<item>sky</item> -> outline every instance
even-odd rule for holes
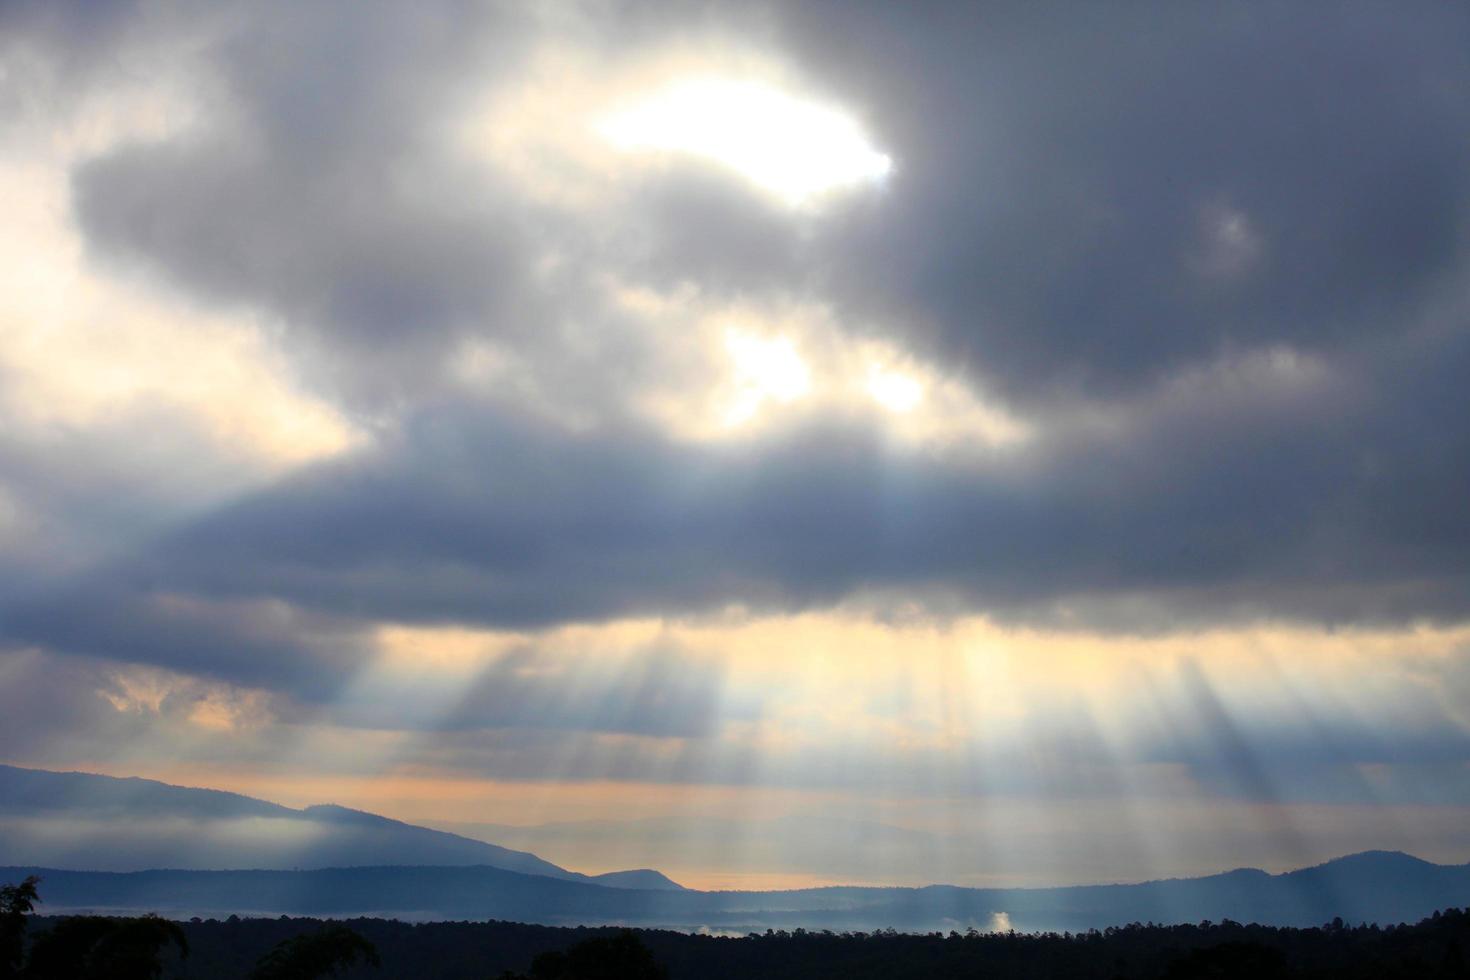
[[[172,3],[8,0],[0,15],[0,762],[228,788],[293,805],[331,801],[485,838],[588,872],[652,865],[693,886],[1072,883],[1300,866],[1369,847],[1470,861],[1470,58],[1470,11],[1458,4],[705,2]]]

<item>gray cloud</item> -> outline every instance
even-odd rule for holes
[[[216,601],[156,586],[145,576],[122,583],[101,581],[96,577],[53,593],[46,601],[23,604],[5,615],[5,645],[18,648],[36,644],[52,651],[154,666],[252,686],[289,689],[312,701],[330,696],[376,652],[361,621],[297,608],[283,602]]]
[[[1079,10],[1073,5],[929,5],[924,17],[878,5],[793,5],[787,34],[815,72],[862,103],[902,163],[880,209],[837,226],[829,242],[833,285],[857,313],[879,310],[916,340],[1024,401],[1079,390],[1107,397],[1228,351],[1278,343],[1327,352],[1361,337],[1406,332],[1465,270],[1470,110],[1457,94],[1470,78],[1464,11],[1361,3],[1327,20],[1306,9],[1255,5],[1224,11],[1185,5]]]
[[[125,743],[143,736],[148,726],[144,718],[119,714],[102,694],[113,687],[105,672],[95,661],[49,656],[38,650],[0,650],[0,735],[3,739],[6,760],[31,759],[41,763],[48,759],[63,759],[80,748],[84,755],[102,745]]]
[[[1140,420],[1108,438],[1085,426],[982,461],[885,447],[862,423],[815,420],[758,442],[690,449],[637,429],[576,435],[527,418],[486,417],[478,405],[440,405],[373,449],[298,474],[51,592],[11,605],[2,627],[11,641],[116,657],[325,698],[375,653],[365,631],[377,620],[535,628],[570,621],[706,611],[739,602],[757,610],[795,611],[888,594],[933,610],[982,609],[1004,618],[1150,630],[1257,617],[1348,624],[1460,621],[1466,615],[1467,533],[1454,488],[1469,480],[1465,434],[1436,420],[1459,417],[1470,342],[1435,339],[1342,370],[1328,382],[1272,388],[1201,383],[1139,410]]]
[[[12,0],[0,7],[0,49],[18,61],[28,61],[30,85],[19,85],[0,96],[0,109],[15,111],[29,98],[55,98],[65,79],[74,83],[89,77],[144,17],[145,5],[134,0],[105,0],[83,3],[49,3],[44,0]]]
[[[106,151],[73,173],[75,216],[99,262],[142,270],[206,302],[268,310],[284,322],[284,346],[314,385],[383,421],[378,445],[302,472],[176,529],[140,520],[125,555],[0,608],[0,632],[14,643],[153,664],[324,698],[374,654],[365,632],[378,619],[526,627],[638,614],[681,614],[737,604],[791,611],[888,596],[1017,619],[1148,630],[1258,616],[1335,623],[1462,621],[1469,612],[1470,326],[1463,290],[1470,128],[1467,18],[1456,8],[1354,6],[1329,21],[1261,6],[1239,13],[1178,6],[1083,11],[1073,6],[933,7],[928,16],[846,4],[693,15],[690,23],[774,39],[816,87],[856,106],[898,167],[884,192],[809,221],[791,219],[718,173],[678,166],[589,217],[528,202],[515,187],[442,155],[442,126],[477,84],[513,84],[539,29],[513,14],[458,6],[350,17],[328,8],[247,8],[221,19],[206,52],[217,73],[204,128]],[[879,332],[982,382],[1037,424],[1036,440],[1016,449],[938,454],[890,446],[865,417],[805,417],[770,435],[719,446],[685,446],[627,422],[624,401],[656,368],[660,337],[603,308],[591,281],[602,271],[654,286],[691,282],[723,298],[832,300],[846,329]],[[591,429],[575,434],[465,393],[450,377],[460,342],[485,337],[524,355],[552,393],[596,408]],[[61,511],[76,529],[131,521],[99,505],[116,483],[90,453],[69,450],[65,473],[22,458],[12,467],[84,501]],[[633,6],[619,43],[651,44],[682,25]],[[68,21],[49,14],[31,42],[52,52]],[[570,343],[564,324],[587,322],[595,356]],[[531,272],[546,251],[566,260],[549,282]],[[121,43],[121,27],[75,50]],[[506,707],[483,691],[488,719]],[[710,689],[692,679],[693,705]]]
[[[0,603],[17,601],[21,596],[59,587],[91,566],[148,545],[162,533],[187,523],[260,480],[251,461],[218,445],[204,424],[177,409],[138,401],[115,405],[104,415],[87,423],[13,421],[0,432]],[[0,385],[22,383],[0,365]]]
[[[946,457],[886,445],[862,423],[814,419],[759,441],[692,448],[631,428],[574,435],[529,418],[487,417],[477,405],[438,405],[377,448],[299,475],[184,529],[102,577],[231,600],[273,598],[336,615],[521,626],[715,608],[734,602],[787,611],[832,604],[862,592],[892,591],[1014,615],[1046,618],[1062,605],[1151,598],[1180,620],[1258,615],[1350,623],[1464,616],[1467,527],[1452,488],[1470,481],[1466,434],[1455,425],[1466,397],[1458,379],[1470,364],[1470,339],[1458,334],[1341,367],[1324,382],[1205,380],[1140,406],[1116,434],[1102,435],[1085,423],[988,458]]]
[[[221,43],[219,61],[230,97],[211,133],[113,151],[76,174],[78,215],[100,253],[143,265],[211,298],[264,305],[284,314],[308,358],[349,392],[415,400],[435,384],[456,340],[482,333],[532,349],[559,345],[558,323],[609,316],[564,276],[548,296],[528,272],[541,249],[570,257],[582,277],[612,269],[650,284],[692,282],[719,295],[769,291],[836,299],[853,329],[883,329],[1040,411],[1051,397],[1117,397],[1218,357],[1281,344],[1320,354],[1417,327],[1464,272],[1470,119],[1459,92],[1470,75],[1463,16],[1437,7],[1410,18],[1387,6],[1361,5],[1331,21],[1263,6],[1226,14],[1193,7],[1081,13],[1068,6],[935,7],[926,18],[856,5],[795,4],[757,15],[728,12],[678,19],[653,7],[580,25],[634,48],[697,26],[778,39],[817,86],[855,102],[901,167],[877,203],[837,209],[815,226],[782,218],[736,184],[695,168],[678,168],[587,228],[572,216],[530,206],[514,189],[435,155],[437,126],[465,99],[466,77],[513,84],[518,60],[538,35],[532,23],[478,19],[453,6],[424,17],[324,18],[294,11],[251,19]]]
[[[211,41],[217,84],[206,93],[208,122],[163,142],[128,143],[87,162],[73,176],[76,214],[98,259],[161,277],[210,302],[267,309],[281,317],[304,364],[319,384],[353,402],[392,403],[436,382],[456,339],[472,329],[524,330],[538,301],[528,279],[533,253],[523,211],[508,190],[486,195],[482,180],[423,151],[443,141],[444,105],[459,105],[468,85],[510,71],[523,52],[530,28],[484,5],[458,4],[407,12],[384,4],[369,14],[283,4],[224,19]]]

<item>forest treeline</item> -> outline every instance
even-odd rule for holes
[[[17,885],[10,885],[0,912],[0,978],[63,975],[25,972],[38,951],[123,950],[151,950],[153,970],[127,976],[256,980],[317,977],[469,980],[724,980],[841,977],[848,980],[957,977],[991,980],[1194,980],[1198,978],[1310,978],[1460,980],[1470,975],[1470,910],[1449,909],[1415,924],[1388,927],[1346,925],[1339,920],[1317,928],[1269,927],[1228,921],[1166,926],[1138,924],[1079,933],[983,933],[973,929],[943,933],[770,931],[736,938],[653,930],[551,927],[500,921],[416,923],[366,918],[335,922],[304,918],[199,920],[175,923],[155,918],[45,917],[16,908]]]

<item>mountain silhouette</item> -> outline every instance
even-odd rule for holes
[[[616,923],[735,932],[766,928],[939,930],[1002,927],[1075,931],[1136,922],[1181,923],[1227,920],[1308,927],[1330,921],[1394,923],[1416,921],[1446,907],[1470,906],[1470,865],[1440,866],[1400,852],[1371,851],[1276,875],[1248,867],[1204,877],[1125,884],[1005,889],[933,885],[921,888],[830,887],[783,891],[703,892],[683,888],[655,870],[643,869],[588,875],[561,868],[534,855],[336,805],[293,809],[238,794],[173,786],[161,782],[0,766],[0,866],[0,883],[41,874],[48,910],[157,911],[177,915],[381,915],[413,920],[494,918],[567,925]]]
[[[285,871],[201,871],[167,870],[121,873],[71,871],[31,867],[0,868],[0,880],[17,881],[32,873],[42,877],[46,913],[157,911],[174,917],[243,915],[378,916],[414,921],[492,918],[557,925],[617,924],[692,930],[706,928],[734,933],[776,929],[872,930],[889,927],[918,932],[1014,927],[1020,930],[1080,931],[1139,922],[1178,924],[1228,920],[1287,926],[1315,926],[1334,920],[1387,924],[1418,921],[1443,908],[1470,905],[1470,865],[1438,866],[1407,855],[1378,853],[1352,856],[1280,875],[1246,868],[1208,877],[1113,885],[1018,889],[832,887],[789,891],[739,892],[625,888],[485,867],[367,867]]]
[[[133,871],[154,868],[199,869],[301,869],[393,864],[446,866],[479,865],[573,881],[595,881],[609,887],[680,888],[656,871],[620,871],[594,877],[571,871],[531,854],[333,804],[292,808],[231,792],[183,787],[152,780],[0,766],[0,864],[43,864],[81,870]]]
[[[610,872],[598,875],[586,876],[588,880],[601,885],[631,889],[654,890],[685,891],[685,887],[673,881],[660,872],[650,869],[636,869],[632,870]]]

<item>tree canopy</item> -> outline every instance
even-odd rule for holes
[[[378,953],[373,944],[351,929],[340,925],[327,925],[317,931],[296,936],[279,943],[259,961],[250,975],[251,980],[310,980],[335,975],[338,969],[355,965],[359,959],[375,967],[380,965]]]

